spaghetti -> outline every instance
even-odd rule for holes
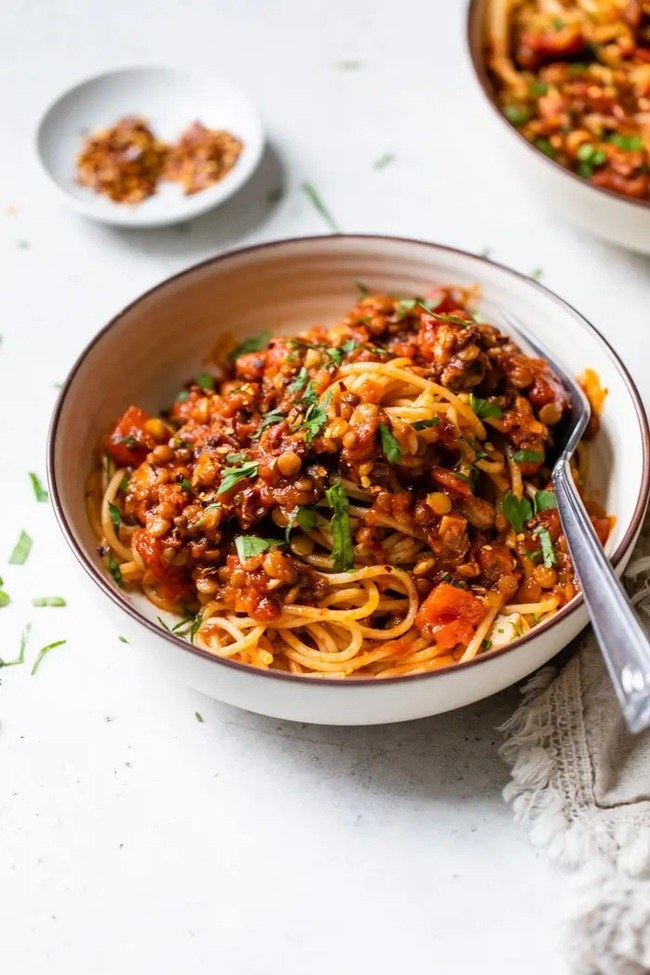
[[[650,2],[641,0],[488,0],[487,20],[488,60],[503,113],[514,126],[544,153],[594,185],[634,199],[650,201]]]
[[[157,608],[182,615],[172,628],[215,656],[312,677],[386,677],[424,672],[470,659],[521,636],[573,598],[576,582],[557,514],[545,459],[554,428],[569,407],[567,393],[546,361],[528,358],[510,339],[473,312],[474,290],[444,287],[424,299],[365,294],[339,325],[312,328],[296,336],[252,338],[184,387],[169,410],[157,417],[131,405],[103,439],[101,461],[91,474],[87,493],[89,512],[107,567],[118,586],[141,590]],[[611,522],[599,506],[588,505],[594,525],[604,542]]]

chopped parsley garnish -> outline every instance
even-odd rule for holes
[[[5,591],[0,589],[0,608],[6,606],[10,603],[11,599],[9,595]]]
[[[250,534],[245,536],[237,536],[235,539],[235,547],[241,563],[248,559],[279,545],[283,544],[280,540],[274,539],[264,539]]]
[[[130,479],[128,475],[125,475],[120,483],[118,490],[123,493],[125,493],[128,487]]]
[[[642,137],[638,135],[625,135],[614,133],[609,135],[607,141],[616,146],[626,151],[639,151],[643,149],[644,145]]]
[[[362,69],[362,63],[357,60],[342,60],[335,63],[335,66],[341,70],[346,71],[356,71]]]
[[[44,489],[37,474],[33,472],[29,472],[29,476],[37,503],[38,502],[44,503],[48,501],[49,497],[47,490]]]
[[[395,155],[389,152],[385,153],[381,156],[374,162],[373,167],[376,170],[381,170],[393,163],[395,159]]]
[[[306,367],[302,366],[296,377],[288,387],[288,393],[297,393],[302,391],[309,381],[310,377]]]
[[[481,649],[485,652],[489,651],[493,645],[493,641],[489,639],[484,639],[481,644]]]
[[[37,597],[32,600],[32,605],[36,607],[66,607],[66,601],[63,597],[57,596],[47,596],[45,597]]]
[[[108,569],[113,579],[118,587],[124,588],[124,582],[119,564],[112,553],[110,553],[107,562]]]
[[[18,540],[9,558],[9,564],[18,565],[24,564],[29,556],[32,545],[32,538],[22,529]]]
[[[503,413],[500,407],[496,404],[491,403],[485,399],[470,394],[469,401],[470,407],[477,417],[484,419],[497,419],[502,417]]]
[[[580,161],[578,168],[578,173],[584,178],[589,179],[593,174],[595,168],[602,165],[607,161],[607,157],[604,151],[588,142],[579,146],[577,150],[577,156]]]
[[[20,640],[18,656],[13,660],[9,661],[5,661],[0,658],[0,667],[7,667],[24,664],[25,652],[28,638],[31,627],[31,623],[28,623],[23,630]]]
[[[214,388],[215,381],[213,376],[207,373],[203,373],[195,377],[194,383],[203,389],[208,390],[213,390]]]
[[[229,358],[233,361],[243,355],[248,353],[262,350],[267,347],[271,339],[271,332],[265,329],[264,331],[245,340],[229,354]]]
[[[257,461],[250,461],[242,464],[238,467],[227,467],[222,470],[222,482],[216,494],[219,495],[229,491],[242,480],[256,477],[258,472],[258,465]]]
[[[544,567],[552,567],[557,564],[557,560],[551,536],[547,528],[541,525],[534,528],[533,535],[540,539],[541,548]]]
[[[285,415],[279,410],[274,410],[262,417],[260,424],[256,433],[251,436],[250,440],[256,440],[260,438],[264,430],[273,425],[281,422],[286,419]]]
[[[67,643],[67,640],[63,639],[51,643],[43,647],[39,652],[37,656],[30,672],[31,676],[35,675],[43,659],[51,650]]]
[[[304,531],[317,527],[326,522],[322,515],[314,508],[302,506],[295,509],[291,512],[285,533],[285,539],[288,543],[290,534],[293,529],[296,525]]]
[[[340,481],[325,491],[325,496],[333,514],[330,525],[333,541],[333,557],[334,569],[338,572],[351,570],[354,565],[354,551],[349,513],[349,503],[347,495]]]
[[[118,507],[113,503],[109,502],[108,506],[111,520],[115,528],[118,530],[122,523],[122,515]]]
[[[117,445],[120,444],[127,446],[127,448],[132,450],[140,448],[140,442],[132,435],[128,435],[122,437],[114,438],[113,443]]]
[[[508,120],[515,126],[518,127],[523,125],[530,120],[532,112],[530,108],[524,105],[513,104],[506,105],[504,109],[504,114]]]
[[[527,450],[520,450],[513,454],[513,459],[517,464],[526,463],[542,463],[544,460],[544,454],[540,452]]]
[[[247,460],[247,455],[242,452],[237,452],[226,455],[226,461],[230,464],[237,464],[243,462]]]
[[[401,447],[388,425],[384,424],[380,424],[379,429],[382,452],[386,458],[390,463],[396,463],[400,460],[402,453]]]
[[[203,723],[205,721],[204,720],[201,714],[197,711],[195,711],[195,718],[199,723]]]
[[[348,355],[359,347],[360,343],[353,339],[349,339],[344,342],[340,347],[340,348],[344,355]]]
[[[555,17],[553,20],[553,26],[556,31],[560,31],[564,29],[567,25],[566,21],[559,17]]]
[[[302,426],[306,431],[306,443],[311,444],[320,431],[327,422],[328,418],[328,414],[323,405],[319,402],[314,402],[308,406]]]
[[[419,431],[432,427],[439,425],[440,421],[438,416],[433,417],[413,422],[411,425],[414,430]]]
[[[546,510],[552,509],[557,507],[554,492],[550,490],[540,490],[536,492],[534,499],[534,509],[536,513]]]
[[[302,185],[302,189],[305,194],[324,221],[329,226],[333,232],[338,233],[339,229],[335,222],[312,183],[305,181]]]
[[[355,282],[360,298],[364,298],[370,294],[370,290],[366,284],[361,280],[357,279]]]
[[[529,276],[534,280],[539,281],[542,277],[544,272],[542,268],[538,267],[532,269]]]
[[[532,516],[533,512],[532,506],[529,500],[525,498],[518,499],[511,491],[507,491],[502,502],[502,511],[516,533],[519,534],[523,531],[524,525]]]
[[[552,159],[555,159],[557,152],[553,145],[546,139],[542,138],[537,138],[534,143],[537,148],[548,157]]]
[[[440,302],[438,301],[432,308],[432,302],[427,302],[417,299],[417,304],[437,321],[459,325],[462,327],[466,327],[472,324],[471,321],[452,314],[445,314],[437,313],[434,309]]]
[[[194,527],[200,527],[204,522],[206,513],[212,510],[217,509],[222,507],[221,503],[217,502],[212,502],[207,505],[203,510],[203,514],[201,518],[195,523]]]
[[[535,97],[539,97],[547,94],[548,90],[548,84],[537,79],[532,79],[529,85],[529,91],[531,95]]]
[[[186,478],[183,478],[180,482],[180,484],[181,488],[185,491],[191,491],[192,487],[190,480]]]

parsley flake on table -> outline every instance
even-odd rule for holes
[[[48,501],[49,497],[47,490],[43,488],[40,480],[37,474],[33,472],[29,472],[29,476],[35,496],[36,502],[44,503]]]
[[[35,675],[44,657],[52,650],[67,643],[66,638],[61,640],[55,641],[41,648],[35,660],[30,672],[31,676]]]
[[[391,164],[395,161],[395,156],[393,153],[387,152],[374,161],[373,168],[376,170],[381,170],[385,168]]]
[[[20,639],[19,652],[16,658],[10,661],[5,661],[0,658],[0,668],[20,665],[24,663],[25,653],[27,642],[31,628],[31,623],[28,623],[24,628]]]
[[[22,529],[18,540],[9,558],[9,564],[17,565],[21,565],[26,562],[32,547],[32,538]]]
[[[312,204],[314,208],[325,222],[331,229],[334,233],[340,233],[339,228],[332,217],[329,211],[324,204],[321,198],[313,184],[309,182],[303,182],[302,189],[305,194]]]
[[[32,605],[35,607],[66,607],[66,600],[60,596],[47,596],[45,597],[37,597],[32,599]]]

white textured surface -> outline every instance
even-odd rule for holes
[[[32,678],[27,667],[0,670],[0,869],[3,879],[0,966],[19,975],[209,972],[255,975],[406,971],[565,974],[559,930],[563,880],[530,847],[499,798],[507,774],[496,756],[494,726],[513,710],[516,691],[450,716],[384,729],[333,730],[281,724],[228,709],[181,688],[159,686],[156,672],[87,605],[47,506],[34,503],[25,471],[43,471],[43,444],[55,390],[83,343],[122,305],[171,272],[230,246],[326,229],[298,188],[312,180],[343,229],[428,237],[476,250],[490,245],[494,257],[526,271],[541,265],[546,282],[584,312],[617,346],[647,397],[649,261],[608,247],[562,225],[508,169],[508,161],[490,141],[484,105],[473,88],[462,47],[462,5],[456,2],[268,0],[87,2],[24,1],[2,6],[0,25],[1,132],[0,251],[2,258],[0,384],[1,573],[14,602],[0,612],[0,657],[12,658],[23,623],[34,622],[28,660],[42,644],[66,637]],[[236,197],[186,230],[123,232],[92,225],[52,204],[37,178],[31,143],[33,123],[56,91],[89,74],[121,64],[150,62],[203,66],[240,84],[259,105],[273,148],[253,181]],[[21,526],[35,538],[27,566],[4,566]],[[68,609],[31,609],[31,597],[57,593],[68,598]],[[284,201],[271,208],[265,195],[282,181],[288,187]],[[397,160],[381,172],[372,161],[390,150]],[[359,71],[337,69],[340,60],[362,61]]]

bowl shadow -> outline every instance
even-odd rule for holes
[[[272,218],[275,206],[286,190],[285,169],[280,155],[272,144],[267,143],[258,167],[247,182],[231,197],[219,206],[192,220],[161,228],[134,228],[114,227],[105,224],[97,225],[98,232],[110,239],[110,244],[118,244],[132,250],[143,251],[152,256],[165,256],[201,257],[233,247]]]

